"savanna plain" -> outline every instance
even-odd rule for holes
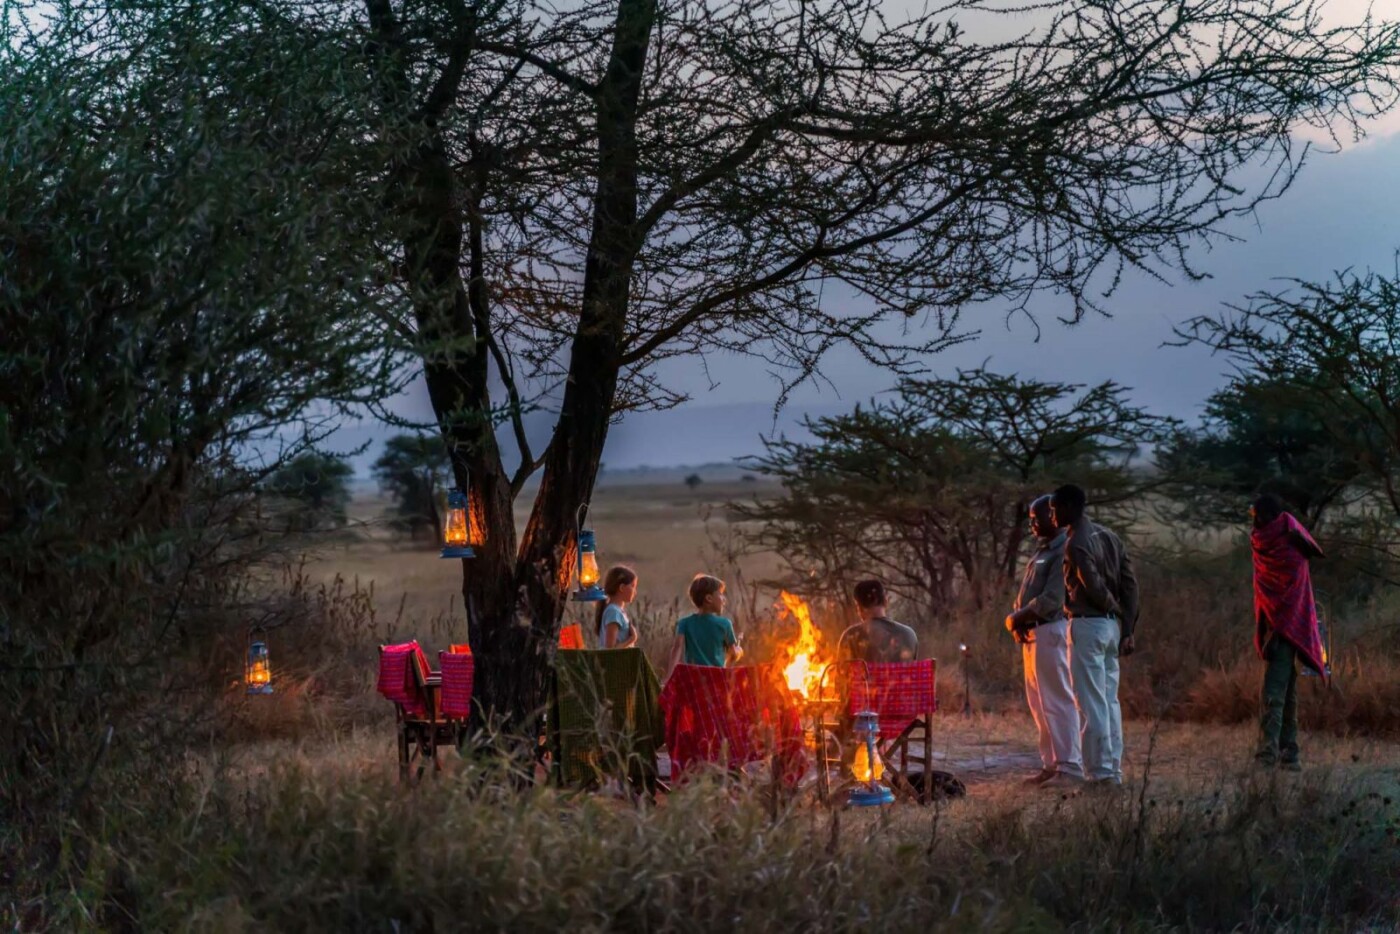
[[[376,645],[416,637],[431,653],[466,636],[459,592],[461,565],[389,532],[382,499],[367,490],[354,499],[349,530],[316,538],[267,583],[294,621],[271,634],[276,695],[244,698],[235,679],[238,644],[224,647],[230,682],[226,725],[206,756],[166,765],[185,772],[178,790],[110,815],[104,831],[72,843],[100,851],[87,891],[73,890],[63,920],[92,923],[83,913],[101,905],[106,925],[121,911],[147,929],[230,930],[844,930],[1395,930],[1400,922],[1400,671],[1392,648],[1394,605],[1381,596],[1329,603],[1337,676],[1332,690],[1303,678],[1303,772],[1260,771],[1251,762],[1259,669],[1251,644],[1248,561],[1237,540],[1213,542],[1193,557],[1166,545],[1159,529],[1135,529],[1144,591],[1141,652],[1123,661],[1127,785],[1119,793],[1031,790],[1020,781],[1038,768],[1032,724],[1020,696],[1019,652],[1000,625],[1004,608],[893,607],[920,632],[922,652],[940,660],[934,757],[967,784],[966,797],[869,810],[828,810],[810,789],[779,802],[761,775],[744,782],[707,777],[649,801],[549,787],[504,761],[443,753],[443,771],[409,788],[397,783],[392,707],[373,691]],[[725,504],[756,493],[754,482],[615,481],[600,486],[592,508],[602,564],[629,563],[642,579],[636,613],[644,647],[658,668],[690,576],[702,569],[727,579],[737,626],[756,660],[778,657],[795,624],[773,606],[784,563],[772,553],[743,553]],[[814,616],[831,646],[845,621],[840,607],[814,604]]]

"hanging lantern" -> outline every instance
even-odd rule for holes
[[[270,659],[267,641],[254,639],[254,633],[266,633],[262,627],[255,627],[249,631],[249,641],[245,666],[245,677],[247,694],[272,694]]]
[[[594,602],[606,600],[606,595],[599,585],[600,577],[596,553],[596,542],[595,533],[590,529],[579,529],[577,534],[578,546],[577,568],[578,588],[573,595],[574,601],[587,602]]]
[[[892,791],[882,783],[884,765],[877,746],[879,733],[878,714],[873,711],[862,711],[855,714],[854,734],[857,745],[852,766],[853,776],[858,784],[851,790],[847,803],[852,806],[879,806],[892,803],[894,799]]]
[[[440,556],[444,558],[474,558],[475,554],[471,546],[467,495],[453,488],[447,495],[446,519],[444,523],[444,543]]]

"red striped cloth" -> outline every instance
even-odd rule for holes
[[[1295,647],[1308,667],[1326,678],[1328,671],[1320,633],[1308,558],[1303,546],[1322,551],[1308,531],[1291,514],[1283,513],[1267,525],[1251,531],[1254,573],[1255,617]],[[1268,634],[1256,622],[1255,645],[1262,659]]]
[[[937,709],[935,660],[927,659],[913,662],[888,663],[846,662],[844,674],[848,686],[848,712],[852,715],[863,710],[875,710],[879,715],[881,737],[894,739],[919,716]]]
[[[456,653],[448,651],[439,652],[441,679],[441,711],[447,718],[464,719],[469,717],[474,680],[474,656],[468,653]]]
[[[721,763],[736,767],[776,754],[784,782],[794,786],[806,771],[806,755],[799,712],[776,665],[746,666],[730,669],[682,664],[675,669],[662,692],[660,702],[666,721],[666,742],[672,764],[673,780],[705,763]]]
[[[427,704],[424,692],[420,685],[425,681],[429,670],[427,660],[417,640],[395,645],[381,646],[377,689],[380,694],[401,707],[409,716],[422,717],[427,716]],[[415,663],[419,668],[420,676],[416,678],[412,667]]]

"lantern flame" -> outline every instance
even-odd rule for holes
[[[817,696],[824,668],[823,657],[822,635],[812,622],[809,607],[802,599],[785,591],[781,591],[780,598],[786,614],[796,619],[800,627],[797,641],[787,647],[788,662],[784,668],[784,676],[790,690],[797,692],[810,699]]]
[[[852,768],[853,775],[857,781],[866,782],[878,782],[883,778],[884,770],[884,764],[878,751],[876,751],[872,762],[866,743],[860,742],[856,744]]]
[[[600,578],[599,569],[595,552],[582,552],[580,556],[579,575],[579,582],[581,587],[589,587],[597,584]]]
[[[467,510],[463,508],[448,508],[444,528],[444,544],[449,547],[466,547],[469,543],[469,538]]]

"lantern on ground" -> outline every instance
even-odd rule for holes
[[[467,496],[459,490],[453,489],[447,494],[447,506],[443,534],[444,542],[440,557],[445,558],[474,558],[475,554],[471,546]]]
[[[884,765],[878,749],[879,726],[877,713],[873,711],[862,711],[855,714],[854,734],[856,746],[852,767],[853,775],[857,783],[848,796],[848,804],[852,806],[880,806],[892,803],[894,799],[892,791],[882,783]]]
[[[270,657],[264,629],[259,627],[249,630],[247,654],[245,665],[245,680],[247,693],[251,695],[260,694],[273,694],[271,680]],[[260,633],[264,634],[262,639],[255,639],[254,635]]]

